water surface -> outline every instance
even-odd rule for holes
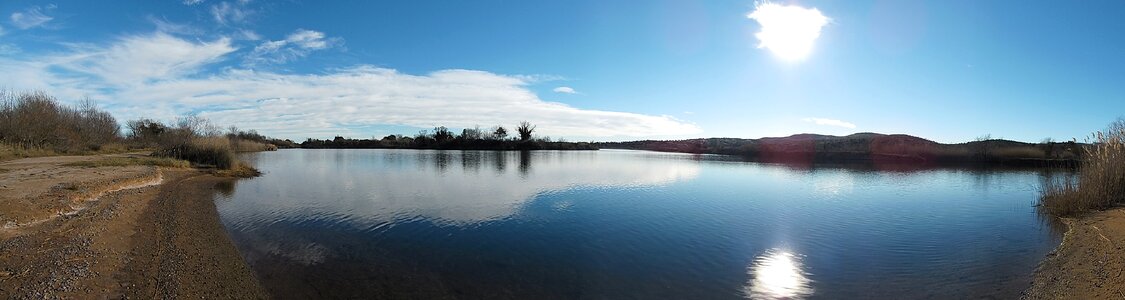
[[[680,299],[794,298],[917,298],[1016,297],[1028,285],[1033,268],[1059,241],[1057,232],[1037,216],[1034,205],[1039,185],[1049,174],[1041,171],[919,170],[865,166],[815,168],[742,162],[729,157],[632,151],[513,152],[398,150],[287,150],[247,155],[246,159],[266,173],[263,177],[240,181],[216,201],[223,222],[242,254],[269,292],[281,297],[447,298]]]

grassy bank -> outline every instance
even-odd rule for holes
[[[1050,214],[1058,216],[1069,216],[1088,211],[1105,209],[1125,203],[1125,120],[1119,120],[1111,125],[1107,130],[1094,134],[1095,143],[1089,147],[1077,175],[1053,182],[1044,187],[1040,200],[1040,208]]]

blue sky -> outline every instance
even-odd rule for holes
[[[1025,141],[1080,139],[1125,114],[1125,39],[1122,1],[775,1],[771,4],[816,17],[806,20],[782,13],[770,18],[749,18],[767,2],[743,1],[312,1],[15,1],[0,2],[0,87],[12,90],[45,90],[68,102],[90,97],[124,121],[143,116],[166,120],[192,112],[221,124],[257,129],[264,134],[294,139],[329,138],[335,134],[360,138],[397,133],[409,134],[438,125],[453,127],[511,125],[525,119],[539,125],[541,134],[573,140],[626,140],[648,138],[731,137],[753,138],[801,133],[846,134],[857,132],[906,133],[945,142],[967,141],[984,134]],[[778,39],[808,41],[807,53],[767,46],[760,37],[767,31]],[[778,31],[767,30],[769,20],[779,20]],[[806,31],[782,30],[796,25]]]

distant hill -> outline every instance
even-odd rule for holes
[[[911,135],[869,133],[865,132],[844,136],[809,134],[799,134],[786,137],[770,137],[758,139],[716,138],[678,140],[653,140],[593,143],[596,147],[604,149],[629,149],[671,152],[736,155],[759,161],[812,162],[865,161],[876,162],[903,162],[929,164],[992,163],[1012,165],[1066,165],[1076,163],[1085,145],[1073,142],[1036,144],[998,139],[983,140],[956,144],[944,144]]]

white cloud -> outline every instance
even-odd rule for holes
[[[254,13],[254,11],[246,8],[244,6],[247,2],[240,1],[239,4],[235,5],[228,2],[224,2],[211,6],[211,14],[214,20],[221,25],[225,25],[245,22],[248,17]]]
[[[227,54],[237,50],[231,44],[230,39],[224,38],[211,42],[192,42],[177,38],[162,32],[149,35],[124,37],[109,47],[81,47],[68,54],[51,57],[49,62],[56,67],[79,73],[93,76],[113,86],[142,85],[151,81],[177,79],[193,74],[205,65],[219,61]]]
[[[196,5],[201,3],[205,1],[203,0],[183,0],[182,3],[189,6]]]
[[[853,129],[857,127],[855,124],[848,122],[839,120],[822,118],[803,118],[802,121],[807,122],[813,123],[819,125],[831,126],[847,128]]]
[[[560,93],[573,94],[577,94],[577,91],[570,87],[562,86],[561,87],[557,87],[553,89],[553,92]]]
[[[299,29],[289,35],[283,40],[271,41],[267,41],[255,47],[251,53],[245,58],[248,65],[254,65],[270,63],[279,64],[295,60],[307,56],[311,51],[327,49],[341,43],[341,39],[337,38],[326,38],[325,33],[304,29]]]
[[[158,32],[191,35],[197,35],[202,34],[202,31],[189,25],[177,23],[169,21],[165,18],[150,15],[145,18],[153,24]]]
[[[789,60],[798,60],[807,56],[812,50],[815,40],[820,36],[821,30],[831,20],[815,8],[806,8],[794,5],[782,5],[768,2],[758,3],[754,11],[747,16],[760,24],[761,30],[755,35],[759,42],[758,48],[766,48],[782,59]]]
[[[54,18],[45,14],[43,10],[50,10],[55,8],[55,5],[51,4],[44,8],[37,6],[31,7],[21,12],[15,12],[10,15],[10,19],[12,24],[21,29],[27,29],[41,26],[54,19]]]
[[[533,77],[496,74],[483,71],[452,69],[418,75],[401,73],[396,70],[363,65],[316,74],[285,74],[227,67],[217,72],[207,73],[202,71],[216,68],[215,63],[229,58],[236,49],[228,37],[209,42],[185,40],[162,33],[125,37],[105,46],[76,46],[64,53],[15,59],[0,57],[0,81],[15,89],[44,89],[66,100],[87,96],[103,104],[121,120],[146,117],[168,120],[175,116],[202,109],[201,115],[222,124],[257,129],[266,134],[289,138],[324,137],[339,134],[363,136],[367,133],[350,132],[348,128],[376,125],[401,125],[428,128],[441,125],[455,128],[499,124],[511,126],[525,119],[539,126],[538,134],[559,137],[653,136],[694,134],[701,131],[699,127],[672,117],[576,108],[561,103],[544,101],[529,89]],[[284,39],[285,45],[309,48],[329,46],[318,41],[324,36],[301,31]]]
[[[0,26],[0,36],[2,36],[6,33],[3,27],[4,26]]]

